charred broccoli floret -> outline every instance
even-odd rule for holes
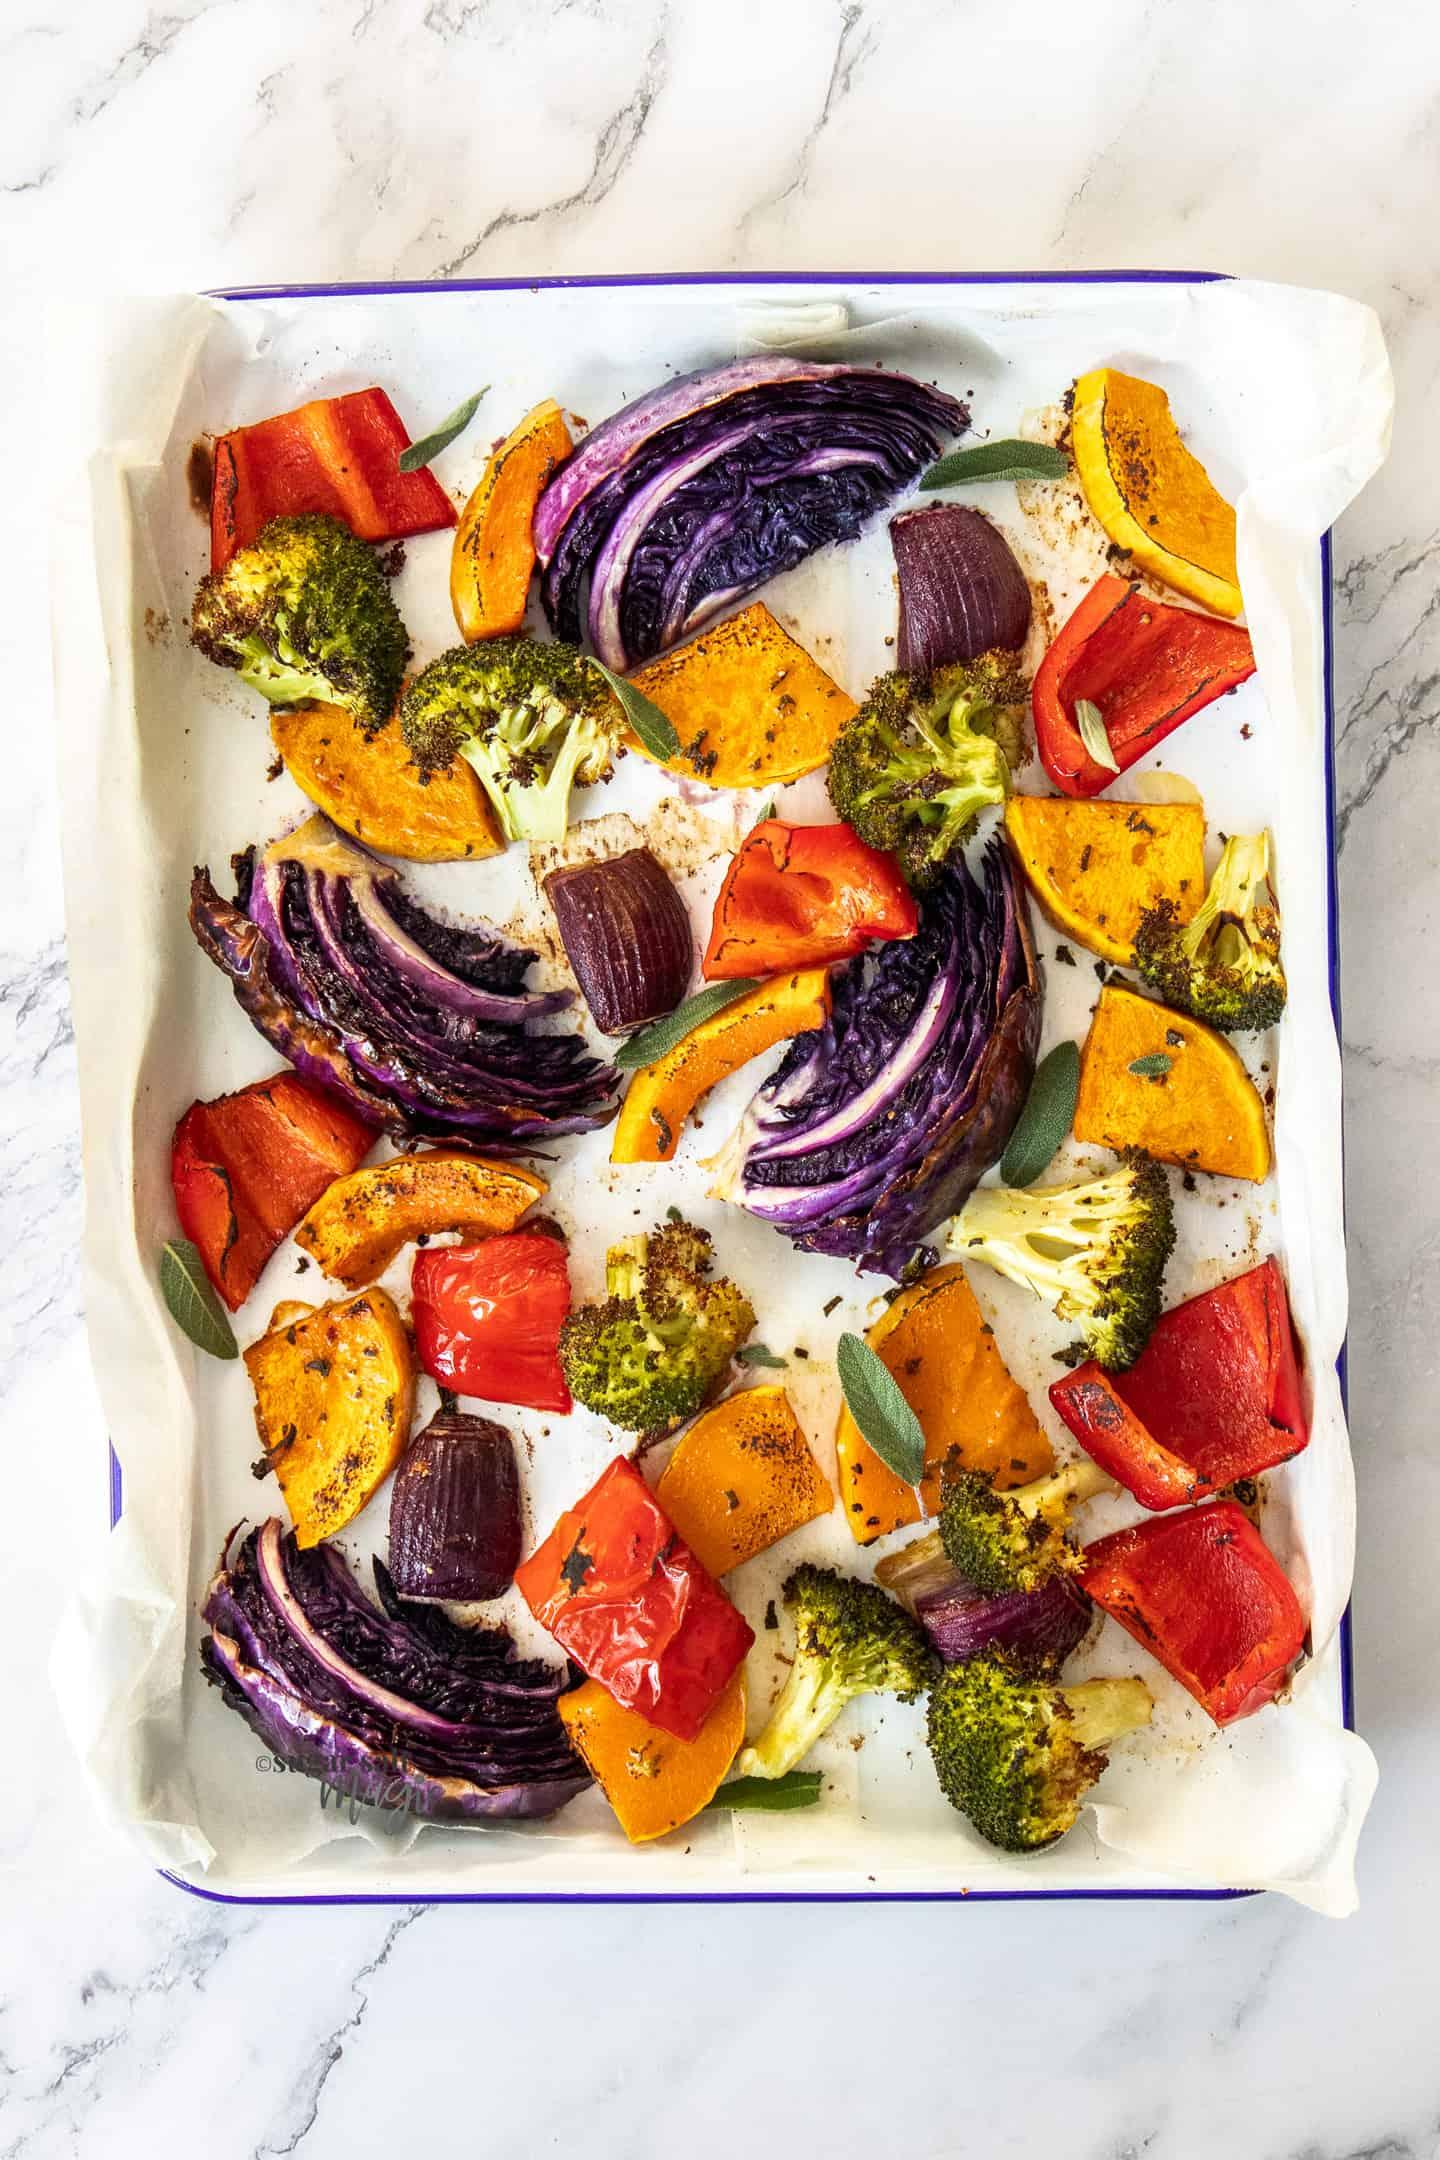
[[[896,671],[879,678],[832,747],[828,789],[836,813],[870,844],[895,855],[908,881],[919,889],[932,882],[964,840],[982,808],[1005,801],[1011,765],[1021,762],[1023,710],[1029,691],[1013,654],[993,652],[939,671],[929,683]]]
[[[241,679],[277,706],[319,701],[344,706],[369,733],[381,728],[393,712],[408,652],[406,631],[374,552],[337,518],[319,513],[273,519],[220,570],[202,579],[192,609],[191,641],[212,662],[239,672]]]
[[[1104,1750],[1113,1740],[1150,1722],[1154,1699],[1139,1678],[1098,1679],[1062,1688],[1051,1672],[1034,1670],[997,1649],[946,1669],[929,1697],[928,1742],[940,1785],[947,1798],[991,1844],[1011,1852],[1034,1851],[1052,1843],[1073,1827],[1086,1794],[1107,1766]]]
[[[425,668],[409,686],[401,703],[401,731],[422,776],[449,765],[458,754],[474,768],[508,839],[550,843],[564,837],[572,785],[595,785],[609,776],[625,715],[602,674],[578,646],[512,634],[449,650]]]
[[[1181,925],[1174,900],[1164,899],[1143,914],[1135,938],[1136,963],[1144,979],[1158,990],[1164,1001],[1225,1032],[1261,1030],[1276,1024],[1286,1004],[1287,986],[1280,958],[1280,920],[1270,879],[1270,835],[1266,832],[1229,838],[1203,901],[1190,923]]]
[[[579,1308],[567,1317],[560,1336],[559,1357],[572,1393],[581,1403],[628,1431],[649,1431],[693,1414],[755,1325],[755,1312],[744,1292],[725,1277],[712,1277],[712,1241],[707,1233],[681,1220],[621,1241],[607,1251],[605,1302]]]
[[[889,1692],[911,1702],[930,1685],[938,1666],[923,1629],[876,1586],[808,1563],[798,1568],[785,1583],[781,1596],[796,1618],[795,1659],[763,1732],[737,1759],[736,1775],[772,1778],[783,1776],[798,1765],[851,1699],[866,1693]]]
[[[1067,1354],[1069,1363],[1091,1356],[1108,1369],[1124,1370],[1140,1355],[1159,1315],[1164,1271],[1175,1240],[1171,1194],[1164,1170],[1148,1156],[1134,1155],[1103,1178],[1054,1187],[1021,1189],[998,1186],[977,1188],[951,1226],[947,1243],[956,1256],[982,1263],[1051,1302],[1060,1318],[1079,1320],[1084,1340]]]
[[[990,1473],[962,1468],[948,1470],[944,1478],[939,1525],[882,1562],[876,1576],[889,1585],[914,1579],[920,1567],[949,1565],[978,1594],[989,1598],[1038,1591],[1057,1573],[1074,1573],[1080,1565],[1080,1552],[1067,1536],[1070,1513],[1076,1504],[1114,1486],[1114,1480],[1087,1458],[1073,1463],[1052,1475],[1008,1490],[998,1490]]]

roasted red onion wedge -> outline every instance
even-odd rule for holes
[[[901,592],[897,660],[898,669],[928,678],[945,665],[973,660],[989,650],[1016,650],[1025,643],[1031,619],[1031,594],[1026,578],[1003,535],[980,511],[961,505],[945,504],[902,512],[889,525]]]
[[[694,961],[688,915],[667,873],[648,849],[641,847],[613,857],[556,870],[543,880],[570,964],[597,1026],[608,1035],[626,1034],[672,1011],[683,999]]]
[[[456,1412],[441,1411],[411,1444],[391,1486],[389,1572],[401,1597],[481,1601],[500,1597],[509,1586],[520,1558],[522,1535],[519,1477],[511,1434],[497,1422]]]

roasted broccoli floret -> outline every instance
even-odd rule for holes
[[[607,1251],[605,1302],[580,1307],[566,1318],[560,1337],[560,1360],[573,1396],[626,1431],[650,1431],[694,1413],[755,1325],[756,1313],[744,1293],[729,1279],[711,1276],[712,1242],[707,1232],[675,1220],[650,1233],[627,1238]]]
[[[344,706],[368,733],[380,729],[392,714],[409,651],[406,631],[374,552],[338,519],[321,513],[270,520],[252,544],[239,549],[224,568],[203,578],[192,609],[191,641],[210,661],[233,670],[276,706],[318,701]]]
[[[1270,835],[1266,832],[1229,838],[1201,906],[1188,925],[1178,922],[1175,902],[1167,897],[1143,913],[1135,938],[1136,963],[1144,979],[1158,990],[1164,1001],[1225,1032],[1262,1030],[1276,1024],[1286,1004],[1287,986],[1280,958],[1280,920],[1270,880]]]
[[[911,1702],[930,1685],[938,1666],[923,1629],[877,1586],[810,1564],[800,1566],[785,1583],[782,1595],[796,1622],[795,1659],[762,1735],[737,1758],[736,1774],[777,1779],[795,1768],[853,1698],[866,1693],[889,1692]]]
[[[1100,1492],[1114,1489],[1114,1481],[1092,1461],[1080,1459],[1050,1476],[1001,1492],[987,1473],[965,1469],[949,1473],[944,1482],[939,1533],[944,1552],[957,1571],[985,1597],[1040,1590],[1056,1572],[1074,1573],[1081,1556],[1066,1534],[1072,1506]]]
[[[929,683],[896,671],[879,678],[833,745],[827,780],[835,813],[873,846],[895,855],[908,881],[919,889],[932,882],[965,839],[981,809],[1005,801],[1011,764],[1021,762],[1023,708],[1029,692],[1013,654],[993,652],[939,671]]]
[[[1147,1342],[1160,1310],[1164,1270],[1175,1240],[1172,1199],[1164,1170],[1147,1156],[1131,1155],[1120,1167],[1099,1179],[1045,1188],[982,1187],[976,1190],[950,1228],[947,1244],[957,1256],[984,1264],[1051,1302],[1060,1318],[1079,1320],[1084,1339],[1066,1355],[1072,1364],[1090,1356],[1109,1369],[1122,1370],[1132,1364]]]
[[[608,778],[625,718],[602,673],[577,646],[513,634],[453,648],[428,665],[409,686],[400,706],[403,735],[422,776],[449,765],[460,754],[478,775],[507,838],[549,843],[564,838],[572,785],[593,785]]]
[[[1051,1673],[1030,1669],[1001,1651],[989,1651],[962,1664],[947,1667],[930,1695],[927,1738],[942,1791],[988,1842],[1008,1852],[1034,1851],[1052,1843],[1073,1827],[1086,1794],[1106,1768],[1105,1748],[1116,1738],[1149,1722],[1154,1704],[1148,1688],[1137,1678],[1099,1679],[1062,1688]]]

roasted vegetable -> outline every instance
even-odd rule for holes
[[[609,1249],[606,1258],[606,1298],[601,1304],[582,1306],[566,1319],[560,1334],[560,1362],[574,1397],[626,1431],[649,1431],[697,1411],[755,1325],[755,1313],[747,1297],[732,1281],[711,1274],[713,1246],[709,1234],[681,1220],[672,1220],[647,1235],[627,1238]]]
[[[1164,1270],[1175,1241],[1171,1195],[1164,1170],[1148,1157],[1136,1156],[1102,1178],[1043,1188],[986,1187],[974,1192],[949,1231],[948,1248],[963,1260],[985,1264],[1050,1303],[1062,1319],[1079,1321],[1084,1337],[1074,1361],[1089,1353],[1105,1368],[1124,1369],[1140,1354],[1159,1315]]]
[[[636,848],[614,857],[562,867],[544,877],[544,890],[555,915],[565,952],[596,1025],[609,1035],[625,1034],[674,1009],[684,996],[694,961],[689,916],[666,871],[647,848]]]
[[[956,861],[922,900],[917,934],[838,968],[831,979],[832,1014],[823,1029],[796,1039],[719,1159],[716,1191],[784,1231],[800,1248],[855,1259],[863,1269],[901,1277],[929,1231],[957,1209],[988,1166],[1001,1155],[1030,1088],[1040,1025],[1040,991],[1024,898],[1006,849],[997,841],[986,856],[983,887]]]
[[[237,671],[244,682],[277,706],[316,701],[344,708],[365,729],[379,729],[390,716],[399,690],[408,648],[406,633],[386,580],[371,549],[333,516],[308,515],[274,519],[220,571],[204,577],[197,591],[191,618],[191,641],[214,664]]]
[[[1242,605],[1236,565],[1236,514],[1181,438],[1164,389],[1109,367],[1081,375],[1074,387],[1071,417],[1071,450],[1088,504],[1109,538],[1154,577],[1224,617],[1238,616]]]
[[[638,1844],[660,1837],[690,1821],[708,1804],[727,1772],[744,1737],[746,1694],[743,1668],[737,1671],[692,1740],[682,1740],[619,1702],[598,1681],[589,1680],[560,1699],[560,1715],[570,1739],[607,1798],[628,1840]]]
[[[896,371],[824,364],[766,355],[671,380],[598,424],[554,477],[535,510],[534,538],[545,573],[543,596],[552,625],[564,638],[580,637],[582,592],[589,579],[585,626],[599,658],[621,672],[676,643],[703,622],[827,543],[852,539],[883,504],[917,479],[945,442],[968,425],[968,410],[957,401]]]
[[[1227,1039],[1197,1021],[1111,981],[1101,992],[1082,1051],[1080,1081],[1073,1127],[1076,1140],[1119,1150],[1134,1148],[1189,1169],[1261,1183],[1270,1172],[1271,1152],[1264,1105],[1240,1058]]]
[[[975,1592],[988,1597],[1037,1592],[1057,1575],[1077,1573],[1081,1554],[1067,1534],[1074,1506],[1097,1493],[1116,1489],[1107,1473],[1089,1461],[1077,1461],[1049,1476],[1004,1491],[985,1473],[953,1467],[946,1474],[938,1529],[911,1542],[902,1555],[907,1569],[942,1556]],[[883,1563],[876,1577],[898,1590],[897,1572]]]
[[[274,1471],[290,1513],[298,1545],[305,1549],[338,1532],[359,1513],[399,1460],[409,1436],[413,1405],[414,1369],[408,1333],[395,1305],[383,1291],[373,1288],[355,1297],[315,1309],[291,1304],[278,1309],[270,1330],[243,1353],[255,1396],[255,1418],[263,1452],[256,1475]]]
[[[795,1618],[795,1658],[763,1732],[740,1756],[735,1767],[739,1776],[781,1777],[799,1765],[849,1702],[866,1693],[893,1693],[908,1703],[926,1690],[934,1674],[935,1660],[921,1628],[876,1586],[807,1563],[796,1570],[784,1584],[783,1601]]]
[[[991,651],[975,661],[943,669],[929,682],[897,672],[880,677],[834,743],[827,784],[836,814],[873,847],[895,855],[912,887],[929,887],[963,845],[983,808],[1005,802],[1011,766],[1022,759],[1021,713],[1028,689],[1013,654]]]
[[[450,595],[457,625],[466,644],[521,630],[536,557],[531,527],[535,506],[552,473],[573,448],[571,435],[557,403],[549,398],[532,409],[491,456],[481,480],[466,505],[455,535],[450,572]]]
[[[927,1736],[938,1779],[947,1798],[989,1843],[1009,1852],[1031,1852],[1052,1844],[1074,1825],[1086,1795],[1107,1766],[1105,1750],[1115,1739],[1150,1722],[1154,1699],[1139,1679],[1098,1679],[1067,1687],[997,1651],[948,1667],[930,1695]]]
[[[776,1385],[743,1389],[711,1407],[681,1436],[658,1482],[655,1495],[675,1527],[710,1573],[719,1577],[832,1509],[833,1494],[809,1447],[784,1389]]]
[[[896,659],[900,672],[927,680],[952,664],[978,661],[985,653],[1018,651],[1025,643],[1031,620],[1031,594],[1024,574],[1003,534],[980,510],[956,504],[943,504],[905,511],[891,521],[890,534],[895,557],[900,606]]]
[[[571,1303],[566,1246],[546,1229],[536,1228],[488,1237],[478,1245],[430,1247],[416,1256],[412,1274],[412,1317],[418,1356],[423,1369],[442,1386],[467,1397],[566,1414],[573,1407],[557,1353],[560,1333]]]
[[[673,724],[681,746],[666,762],[670,770],[716,787],[743,788],[783,785],[824,764],[840,729],[857,710],[854,699],[777,622],[764,603],[756,602],[636,672],[633,685],[659,708]],[[649,758],[652,754],[636,735],[627,744]]]
[[[498,1598],[509,1588],[521,1555],[522,1527],[519,1475],[511,1433],[492,1421],[452,1411],[440,1411],[409,1446],[391,1487],[389,1522],[389,1569],[397,1591],[406,1598],[484,1601]]]
[[[1133,963],[1136,933],[1146,910],[1164,904],[1173,910],[1173,921],[1188,922],[1198,906],[1204,883],[1205,812],[1198,803],[1156,805],[1012,795],[1005,809],[1006,830],[1035,899],[1051,922],[1070,939],[1120,966]]]
[[[557,1715],[557,1699],[568,1676],[540,1661],[517,1659],[513,1640],[503,1628],[461,1629],[435,1607],[403,1602],[378,1558],[372,1563],[383,1611],[366,1598],[335,1548],[304,1552],[273,1518],[222,1555],[202,1610],[211,1631],[199,1648],[205,1675],[289,1769],[323,1780],[348,1799],[443,1822],[551,1815],[590,1783]]]
[[[487,800],[472,770],[461,759],[422,778],[393,719],[371,734],[340,706],[318,704],[274,711],[270,725],[272,741],[297,785],[338,828],[385,855],[413,861],[447,861],[485,858],[504,846]]]
[[[796,825],[768,817],[751,829],[733,860],[717,900],[702,969],[707,980],[767,977],[786,969],[826,965],[859,955],[871,941],[911,937],[919,923],[916,904],[892,859],[873,849],[844,824]]]
[[[428,665],[408,686],[399,708],[402,734],[422,775],[448,766],[459,755],[474,768],[508,840],[557,841],[566,833],[571,787],[595,785],[609,776],[623,720],[622,711],[603,675],[576,646],[507,635],[452,649]]]
[[[1093,1608],[1072,1574],[1060,1570],[1035,1590],[981,1594],[926,1535],[879,1563],[875,1580],[897,1597],[921,1624],[943,1664],[961,1663],[998,1648],[1031,1665],[1046,1664],[1059,1668],[1089,1630]]]
[[[821,1026],[829,1009],[830,989],[825,970],[809,968],[774,977],[710,1015],[653,1063],[633,1073],[616,1124],[610,1160],[617,1163],[668,1161],[675,1153],[684,1124],[701,1098],[732,1072],[781,1041]]]
[[[1229,1032],[1261,1030],[1277,1024],[1286,1002],[1286,982],[1280,958],[1280,921],[1270,880],[1270,837],[1267,830],[1257,835],[1229,837],[1199,910],[1187,918],[1165,897],[1144,913],[1135,936],[1135,957],[1140,973],[1170,1006],[1177,1006],[1211,1026]]]
[[[296,1240],[326,1275],[353,1289],[380,1276],[406,1244],[455,1231],[472,1238],[510,1231],[547,1188],[544,1180],[530,1171],[455,1150],[434,1149],[393,1158],[332,1182],[296,1229]]]

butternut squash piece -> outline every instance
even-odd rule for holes
[[[737,789],[784,784],[826,763],[838,732],[858,706],[806,650],[787,634],[763,603],[756,602],[642,668],[630,678],[673,722],[681,749],[665,762],[670,770],[717,787]],[[627,745],[648,757],[652,755],[632,734]]]
[[[618,1703],[600,1683],[591,1680],[559,1699],[559,1712],[571,1741],[608,1799],[627,1838],[636,1844],[660,1837],[691,1820],[712,1799],[743,1741],[747,1708],[743,1667],[737,1671],[693,1741],[683,1741]]]
[[[867,1333],[867,1341],[891,1373],[920,1422],[925,1438],[925,1468],[918,1497],[869,1447],[842,1401],[836,1439],[840,1495],[845,1520],[857,1543],[865,1545],[895,1529],[936,1513],[946,1464],[989,1472],[1002,1489],[1046,1474],[1055,1466],[1051,1447],[1022,1390],[1008,1372],[960,1264],[950,1263],[932,1269],[900,1294]]]
[[[1133,963],[1134,939],[1142,913],[1165,899],[1174,903],[1178,923],[1189,922],[1205,892],[1204,854],[1205,820],[1202,806],[1185,803],[1157,805],[1013,795],[1004,811],[1007,833],[1035,898],[1053,925],[1078,944],[1121,966]]]
[[[1082,1052],[1080,1081],[1073,1130],[1077,1140],[1119,1150],[1133,1147],[1185,1168],[1261,1183],[1269,1175],[1271,1153],[1264,1105],[1238,1054],[1223,1036],[1195,1020],[1112,983],[1102,991]],[[1132,1070],[1138,1061],[1168,1059],[1168,1065],[1141,1072]]]
[[[466,644],[521,630],[536,559],[532,536],[533,513],[540,495],[555,470],[574,448],[570,432],[556,401],[549,398],[531,410],[492,455],[460,518],[452,549],[450,592],[455,619]]]
[[[255,1418],[267,1466],[275,1471],[301,1548],[311,1547],[345,1527],[363,1508],[397,1463],[409,1437],[414,1397],[414,1364],[408,1333],[393,1301],[382,1291],[372,1288],[361,1295],[314,1309],[287,1302],[276,1309],[269,1332],[243,1352],[255,1395]]]
[[[394,719],[370,738],[343,708],[323,704],[277,712],[271,716],[272,741],[297,785],[341,830],[386,855],[412,861],[447,861],[486,857],[500,852],[504,843],[477,776],[460,758],[422,782]]]
[[[437,1149],[395,1158],[337,1179],[311,1208],[294,1233],[297,1242],[314,1258],[323,1273],[353,1290],[376,1279],[407,1243],[452,1230],[480,1237],[510,1231],[547,1188],[545,1181],[527,1170],[458,1151]]]
[[[831,1509],[834,1496],[809,1447],[783,1387],[763,1386],[742,1390],[712,1407],[681,1437],[656,1487],[656,1499],[675,1529],[713,1576],[722,1575]]]
[[[1072,452],[1088,505],[1108,536],[1160,581],[1222,616],[1238,617],[1243,603],[1236,569],[1236,514],[1182,440],[1163,388],[1113,369],[1098,369],[1081,376],[1075,385],[1071,429]]]
[[[703,1095],[731,1072],[784,1039],[822,1026],[831,1008],[826,970],[812,967],[775,977],[715,1013],[654,1063],[634,1072],[616,1123],[611,1158],[614,1163],[666,1162],[673,1157],[684,1122]]]

